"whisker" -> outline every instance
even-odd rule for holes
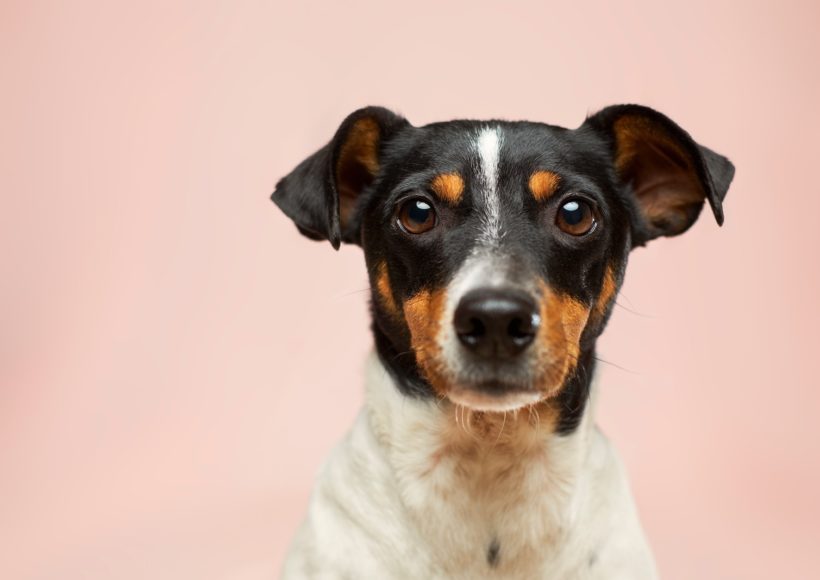
[[[395,362],[399,357],[408,355],[412,354],[413,350],[407,350],[409,351],[400,352],[396,354],[396,355],[392,357],[391,362]]]
[[[642,318],[655,318],[655,314],[644,314],[643,312],[639,312],[622,304],[615,299],[615,304],[618,308],[622,308],[631,314],[633,314]]]
[[[464,416],[463,414],[464,408],[461,404],[457,404],[456,409],[459,419],[457,419],[457,423],[462,430],[466,433],[468,433],[464,424]]]
[[[493,445],[494,448],[499,442],[503,433],[504,428],[506,423],[507,415],[507,411],[504,411],[504,413],[501,428],[500,427],[499,433]]]
[[[342,294],[338,295],[339,298],[343,298],[359,294],[370,291],[371,288],[368,285],[368,287],[361,289],[355,290]]]
[[[529,448],[530,449],[537,444],[540,427],[540,415],[535,408],[536,404],[532,404],[527,406],[528,412],[528,423],[534,426],[534,436],[531,441]]]
[[[640,376],[641,374],[640,372],[634,371],[621,366],[617,364],[600,358],[595,355],[595,360],[602,363],[607,364],[625,372],[633,375]]]

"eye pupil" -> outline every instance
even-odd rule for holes
[[[594,213],[589,203],[579,199],[574,199],[564,202],[556,214],[556,225],[563,231],[571,235],[580,236],[588,233],[593,230],[596,224]]]
[[[584,219],[584,213],[581,208],[580,204],[576,201],[571,201],[562,206],[563,219],[570,225],[577,225]]]
[[[421,200],[416,200],[415,202],[411,203],[408,212],[408,218],[418,224],[424,224],[429,219],[431,211],[431,206],[427,203]]]
[[[436,216],[435,211],[431,204],[423,199],[418,198],[405,201],[400,207],[398,215],[398,220],[403,230],[408,233],[413,234],[420,234],[428,231],[436,225]]]

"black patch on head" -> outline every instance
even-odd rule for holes
[[[500,560],[500,544],[497,538],[494,538],[491,542],[487,550],[486,558],[487,562],[490,567],[497,567]]]

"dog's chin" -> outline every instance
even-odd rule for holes
[[[453,403],[479,412],[495,412],[500,413],[514,411],[533,405],[544,399],[544,394],[536,391],[515,391],[497,392],[479,388],[461,387],[456,387],[448,389],[447,398]]]

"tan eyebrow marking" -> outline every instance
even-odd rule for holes
[[[557,189],[560,180],[560,176],[553,172],[544,170],[540,170],[533,173],[528,181],[529,188],[534,198],[538,201],[543,201],[549,198]]]
[[[431,188],[436,195],[444,201],[452,205],[458,204],[461,200],[465,185],[463,178],[456,173],[445,173],[436,176],[431,183]]]

